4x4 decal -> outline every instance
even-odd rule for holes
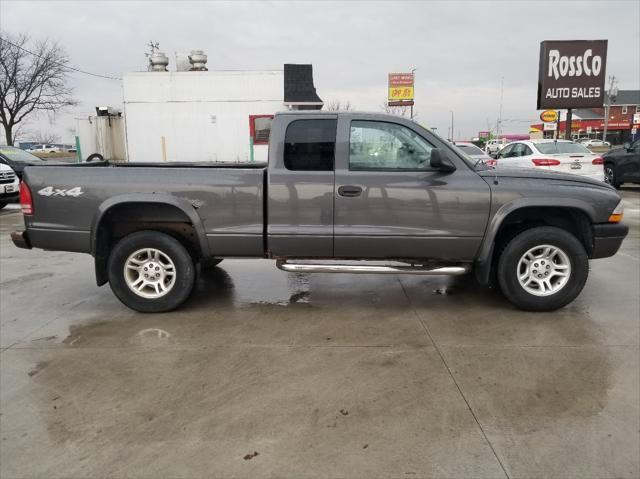
[[[49,197],[52,196],[66,196],[77,197],[81,196],[84,192],[82,191],[81,187],[75,187],[68,189],[61,189],[53,188],[52,186],[48,186],[39,190],[37,193],[40,195]]]

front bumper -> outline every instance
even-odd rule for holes
[[[612,256],[616,254],[628,232],[628,226],[620,223],[607,223],[603,224],[593,224],[593,250],[590,256],[591,259],[603,258]]]
[[[5,193],[0,194],[0,200],[4,202],[8,202],[13,201],[19,199],[19,191],[15,191],[17,192]]]
[[[15,246],[19,248],[26,249],[32,249],[32,246],[29,240],[28,235],[26,231],[17,231],[11,233],[11,238]]]

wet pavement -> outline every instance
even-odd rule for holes
[[[468,278],[453,279],[405,276],[287,274],[276,269],[272,261],[228,259],[199,279],[194,295],[177,313],[141,315],[122,306],[107,287],[95,287],[92,257],[67,253],[19,250],[11,245],[7,234],[21,225],[21,215],[13,208],[0,213],[0,478],[66,478],[109,477],[154,478],[232,477],[573,478],[636,478],[640,476],[640,187],[623,190],[631,233],[616,257],[591,262],[591,274],[584,291],[574,303],[556,313],[527,313],[516,310],[496,292],[481,288]]]

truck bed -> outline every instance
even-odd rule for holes
[[[259,256],[263,255],[264,209],[264,188],[266,164],[163,163],[147,164],[97,162],[93,163],[28,167],[25,171],[25,178],[31,189],[36,215],[26,218],[32,245],[41,248],[92,253],[92,232],[103,213],[120,202],[133,201],[147,201],[151,203],[166,201],[190,215],[195,215],[209,244],[216,253],[222,255],[232,251],[234,255]],[[94,170],[87,175],[87,169]]]

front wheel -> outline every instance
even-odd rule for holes
[[[110,286],[115,295],[129,308],[142,312],[163,312],[175,309],[187,299],[193,289],[195,278],[195,267],[192,257],[181,243],[170,235],[156,231],[140,231],[122,238],[113,248],[108,261],[108,273]]]
[[[502,251],[499,258],[497,274],[500,287],[506,298],[520,309],[531,311],[551,311],[561,308],[575,299],[582,290],[587,280],[589,267],[587,254],[581,242],[573,235],[564,229],[544,226],[531,228],[522,232],[511,240]]]

